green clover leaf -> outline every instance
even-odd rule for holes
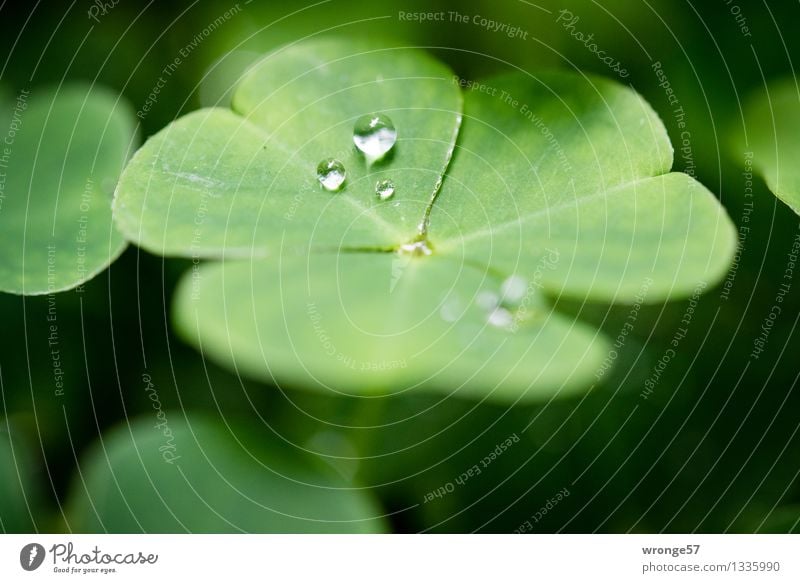
[[[115,215],[120,229],[134,242],[157,253],[196,259],[175,297],[175,322],[182,335],[209,357],[256,378],[331,391],[369,395],[422,389],[507,401],[566,395],[590,387],[611,347],[600,332],[553,308],[553,300],[562,296],[582,301],[633,302],[646,290],[646,302],[686,296],[724,276],[736,245],[732,223],[711,193],[689,176],[670,172],[673,151],[661,121],[640,95],[613,82],[572,73],[508,74],[469,84],[462,100],[460,83],[448,69],[418,50],[377,48],[328,40],[296,44],[266,57],[245,75],[233,96],[232,109],[205,109],[180,118],[148,141],[125,170],[116,194]],[[370,166],[352,144],[353,125],[360,116],[378,113],[390,116],[398,132],[397,144],[387,158]],[[341,160],[348,173],[342,192],[327,192],[314,182],[317,162],[332,157]],[[376,198],[375,182],[389,178],[397,188],[389,201]],[[223,258],[223,263],[200,264],[200,258]]]
[[[175,413],[158,419],[140,419],[110,432],[83,460],[81,480],[75,483],[68,505],[68,522],[71,529],[79,532],[146,533],[198,533],[243,532],[271,533],[314,532],[380,532],[385,529],[379,508],[363,490],[353,488],[322,462],[280,443],[265,443],[262,437],[254,436],[200,416],[181,418]]]
[[[268,57],[252,68],[233,96],[233,110],[213,108],[196,111],[175,121],[147,142],[132,159],[116,192],[115,217],[120,230],[139,246],[160,254],[195,257],[260,257],[272,252],[279,241],[298,248],[389,248],[406,242],[422,215],[445,168],[457,134],[461,109],[461,95],[446,67],[417,50],[376,50],[330,40],[290,47]],[[369,168],[354,146],[352,136],[355,119],[367,113],[386,113],[400,129],[396,146],[389,158]],[[340,160],[348,170],[344,191],[334,196],[319,187],[315,174],[319,161],[330,157]],[[387,177],[394,181],[398,195],[390,204],[376,204],[375,181]]]
[[[765,90],[751,96],[746,105],[744,112],[744,126],[746,132],[737,137],[736,142],[740,152],[752,153],[752,166],[765,180],[769,189],[796,213],[800,215],[800,169],[797,164],[798,151],[800,150],[800,94],[795,79],[770,84]]]
[[[114,188],[135,141],[135,125],[133,115],[115,94],[101,88],[84,86],[68,86],[52,91],[35,90],[20,92],[16,99],[5,99],[0,127],[0,230],[0,243],[4,250],[0,264],[0,291],[26,295],[50,293],[73,288],[89,280],[113,262],[125,248],[126,240],[113,226],[111,205]]]

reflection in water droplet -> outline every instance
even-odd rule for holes
[[[337,191],[341,187],[345,180],[346,176],[346,171],[344,165],[339,161],[332,158],[321,161],[317,167],[317,177],[321,185],[328,191]]]
[[[498,307],[490,312],[488,318],[488,323],[493,326],[500,328],[510,328],[514,321],[514,317],[510,311],[502,307]]]
[[[380,200],[386,200],[390,198],[394,195],[395,191],[395,187],[393,181],[389,179],[385,179],[380,181],[376,183],[376,194]]]
[[[382,158],[394,146],[397,136],[397,132],[390,118],[382,114],[371,114],[360,117],[356,122],[354,126],[353,139],[356,146],[365,156],[369,164]]]
[[[500,289],[502,297],[502,301],[512,304],[517,304],[522,301],[526,294],[528,285],[526,280],[522,277],[517,275],[513,275],[504,280]]]

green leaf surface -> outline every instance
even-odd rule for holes
[[[548,73],[531,76],[516,73],[485,80],[484,91],[470,91],[465,102],[465,119],[457,153],[431,215],[430,236],[438,252],[464,257],[504,272],[536,279],[549,293],[605,301],[632,301],[645,279],[652,279],[648,294],[649,301],[688,294],[700,283],[714,284],[727,270],[736,246],[733,225],[712,194],[688,175],[668,172],[672,164],[672,149],[661,121],[644,100],[629,89],[609,81],[567,73]],[[539,270],[542,258],[557,250],[560,259],[552,269]]]
[[[322,463],[280,443],[264,440],[264,436],[235,430],[202,417],[181,418],[176,411],[161,419],[141,419],[104,435],[103,441],[90,452],[81,465],[81,479],[76,481],[69,506],[69,527],[76,532],[146,533],[201,533],[256,532],[260,533],[379,532],[385,530],[381,513],[365,491],[352,488]]]
[[[177,120],[145,143],[125,170],[116,193],[115,212],[117,223],[127,237],[142,247],[161,254],[198,257],[265,255],[283,243],[298,247],[383,247],[400,245],[413,236],[450,156],[460,119],[461,95],[450,71],[423,52],[411,49],[377,49],[333,41],[318,41],[288,47],[266,57],[251,69],[234,94],[233,110],[214,108],[199,110]],[[353,127],[359,116],[384,112],[399,129],[396,146],[386,159],[370,167],[352,142]],[[343,190],[335,194],[322,189],[316,180],[316,165],[325,158],[336,158],[344,164],[348,174]],[[375,194],[375,182],[388,177],[395,182],[397,195],[391,203],[380,203]]]
[[[280,261],[207,263],[184,279],[177,293],[175,320],[178,331],[206,355],[253,377],[323,390],[370,395],[402,392],[422,386],[435,387],[454,395],[512,401],[519,397],[529,400],[570,394],[589,385],[608,350],[607,341],[594,330],[554,312],[533,287],[516,307],[496,313],[496,326],[489,322],[492,309],[480,307],[490,296],[500,295],[502,282],[475,268],[444,258],[404,259],[393,254],[319,254],[304,258],[284,258]]]
[[[745,133],[738,137],[737,144],[739,150],[736,154],[740,160],[743,153],[752,152],[752,167],[763,176],[770,190],[796,213],[800,214],[800,169],[797,162],[800,151],[800,91],[795,80],[791,79],[776,83],[750,98],[745,107]]]
[[[6,102],[2,119],[3,143],[0,147],[0,243],[4,250],[0,264],[0,290],[20,294],[41,294],[65,290],[80,285],[107,267],[125,249],[125,239],[113,228],[111,204],[115,184],[134,144],[135,128],[132,114],[114,93],[94,87],[69,86],[55,91],[32,90]]]
[[[259,379],[367,395],[425,388],[508,401],[566,395],[591,385],[609,344],[598,332],[553,309],[547,298],[565,296],[579,301],[632,302],[646,284],[648,302],[684,296],[715,283],[728,269],[736,244],[733,225],[713,195],[688,175],[670,172],[673,151],[661,121],[639,94],[617,83],[573,73],[504,74],[470,86],[463,100],[450,72],[419,50],[376,48],[328,39],[294,45],[268,56],[249,70],[234,93],[232,109],[211,108],[183,116],[145,144],[127,168],[117,189],[115,212],[119,227],[135,242],[161,254],[251,260],[193,269],[177,294],[175,319],[184,337],[211,358]],[[352,127],[358,116],[375,111],[390,115],[398,129],[399,141],[389,158],[369,168],[352,143]],[[341,159],[349,173],[341,193],[324,192],[315,182],[316,163],[329,156]],[[513,302],[486,309],[486,294],[499,294],[506,278],[521,282],[525,313]],[[376,201],[374,184],[390,177],[398,187],[390,201]],[[427,253],[403,254],[409,244],[424,241]],[[459,305],[454,318],[447,300]]]

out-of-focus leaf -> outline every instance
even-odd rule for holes
[[[111,203],[115,184],[134,144],[135,128],[132,114],[116,94],[96,87],[71,86],[57,90],[22,92],[6,106],[2,119],[0,151],[0,245],[3,249],[0,265],[0,291],[22,294],[42,294],[70,289],[88,280],[107,267],[125,248],[125,240],[112,225]]]
[[[297,450],[290,450],[282,442],[255,440],[224,425],[201,417],[182,418],[175,412],[126,424],[105,435],[82,461],[80,479],[75,482],[70,502],[69,527],[78,532],[147,533],[194,532],[199,533],[246,532],[273,533],[316,532],[376,532],[384,529],[381,513],[367,492],[350,486],[327,466]]]
[[[745,109],[745,132],[737,142],[739,158],[746,152],[752,153],[752,165],[764,178],[770,190],[796,213],[800,214],[800,168],[797,162],[800,152],[800,91],[796,80],[792,79],[770,85],[763,91],[751,97]]]
[[[255,377],[328,391],[367,394],[399,392],[425,386],[461,396],[502,400],[540,400],[556,394],[565,396],[590,384],[607,351],[607,342],[596,330],[553,311],[534,288],[517,309],[481,307],[482,302],[501,295],[502,281],[450,259],[435,257],[409,262],[390,254],[343,254],[336,256],[313,255],[306,260],[295,258],[280,261],[236,262],[204,265],[199,273],[185,277],[176,296],[175,321],[180,333],[207,356]]]
[[[34,518],[41,513],[42,507],[41,489],[37,481],[36,460],[38,459],[15,426],[4,420],[0,425],[0,474],[2,478],[0,482],[0,532],[11,533],[35,532],[38,528]]]

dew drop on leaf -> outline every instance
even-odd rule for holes
[[[523,277],[516,275],[512,275],[503,281],[500,289],[503,302],[511,304],[517,304],[523,300],[527,291],[528,286],[527,282]]]
[[[381,200],[387,200],[393,196],[395,192],[395,186],[392,180],[388,179],[384,179],[386,180],[381,180],[376,183],[376,196]]]
[[[502,296],[492,291],[486,290],[479,292],[475,298],[475,303],[485,314],[486,320],[489,325],[499,328],[511,328],[514,322],[514,316],[512,312],[506,305],[508,299],[507,295],[509,291],[515,292],[519,292],[519,285],[516,286],[517,289],[510,290],[509,286],[505,285],[508,280],[501,286]]]
[[[428,256],[432,254],[432,250],[426,240],[418,240],[400,246],[397,252],[401,255],[408,255],[417,257]]]
[[[476,298],[476,304],[482,309],[488,312],[498,307],[500,303],[500,297],[495,293],[491,291],[481,291]]]
[[[328,191],[337,191],[341,187],[345,180],[346,176],[346,171],[344,166],[340,161],[330,158],[320,162],[317,167],[317,177],[321,185]]]
[[[390,118],[382,114],[371,114],[360,117],[354,125],[353,139],[356,146],[365,156],[369,164],[381,159],[390,151],[396,142],[397,132]]]
[[[440,315],[443,321],[451,323],[458,321],[463,314],[464,310],[464,307],[461,302],[457,297],[450,297],[442,305],[440,309]]]
[[[510,311],[499,306],[490,312],[488,318],[488,323],[493,326],[500,328],[508,328],[512,326],[514,318]]]

